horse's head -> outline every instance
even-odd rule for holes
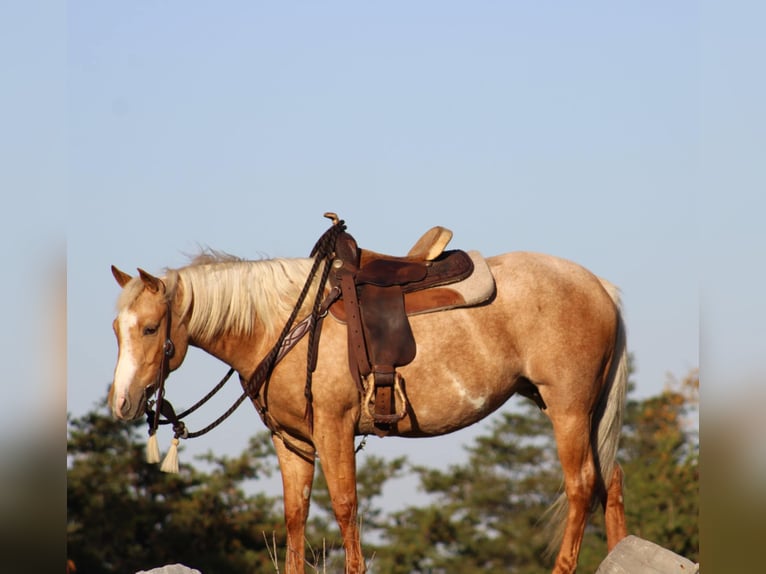
[[[108,401],[114,415],[119,419],[133,420],[143,415],[146,401],[158,387],[165,355],[165,345],[168,338],[172,341],[173,350],[164,376],[181,364],[188,348],[188,334],[186,325],[172,310],[172,297],[162,279],[153,276],[140,269],[138,276],[134,278],[112,266],[112,272],[117,282],[123,289],[123,295],[120,299],[119,312],[113,323],[113,327],[118,343],[118,356],[113,383],[109,391]]]

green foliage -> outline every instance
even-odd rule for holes
[[[468,458],[465,463],[452,466],[443,471],[416,466],[412,470],[419,475],[422,489],[432,502],[428,506],[410,507],[393,515],[391,525],[384,534],[387,544],[378,549],[376,563],[382,572],[400,574],[435,572],[545,572],[550,566],[542,557],[547,541],[541,528],[540,519],[558,491],[560,480],[550,426],[546,418],[529,402],[521,411],[503,413],[494,420],[487,435],[478,437],[467,449]]]
[[[696,426],[684,418],[697,410],[699,398],[699,378],[696,370],[680,381],[670,381],[663,394],[640,401],[629,401],[622,445],[623,468],[626,476],[625,495],[626,515],[630,532],[659,544],[693,561],[699,561],[699,534],[698,529],[699,497],[699,441]]]
[[[560,488],[561,479],[550,422],[530,403],[517,411],[500,414],[490,426],[488,433],[477,438],[468,449],[468,461],[441,471],[414,466],[429,503],[394,513],[389,527],[381,533],[386,543],[377,548],[376,561],[379,571],[397,574],[457,572],[466,573],[493,572],[534,573],[550,571],[551,564],[543,558],[547,542],[540,519]],[[625,473],[625,503],[629,532],[653,541],[692,560],[698,560],[698,463],[699,441],[683,416],[695,408],[698,400],[698,377],[693,373],[680,383],[674,383],[661,395],[640,401],[631,400],[627,406],[623,444],[619,457]],[[581,549],[579,571],[594,572],[607,554],[603,513],[599,507],[589,521]]]
[[[267,546],[275,545],[282,555],[285,543],[279,500],[259,493],[245,494],[242,484],[275,471],[275,459],[268,432],[254,436],[245,452],[234,458],[207,456],[197,457],[210,471],[204,472],[184,463],[178,475],[166,475],[144,461],[144,442],[139,438],[138,425],[114,421],[107,415],[94,412],[68,422],[68,555],[83,573],[131,572],[168,563],[181,562],[208,574],[276,571]],[[548,540],[542,525],[545,511],[561,489],[561,477],[550,421],[530,402],[525,402],[495,416],[486,432],[466,448],[466,461],[440,470],[409,464],[404,456],[390,461],[371,455],[360,455],[358,471],[359,514],[370,571],[389,574],[502,572],[530,574],[550,571],[551,562],[543,557]],[[625,505],[629,532],[657,543],[692,560],[699,560],[698,524],[699,442],[695,427],[686,418],[697,411],[699,379],[695,371],[681,381],[671,381],[664,393],[645,400],[628,400],[620,458],[625,474]],[[324,477],[318,464],[307,536],[309,571],[330,572],[343,571],[343,551]],[[380,506],[384,486],[408,472],[417,475],[424,498],[423,503],[387,514]],[[579,571],[594,572],[606,554],[603,514],[599,508],[591,517],[582,546]]]
[[[79,571],[93,573],[130,572],[170,563],[181,562],[209,574],[243,571],[268,571],[269,560],[264,534],[282,530],[282,520],[276,500],[261,494],[246,496],[238,485],[245,479],[254,479],[272,471],[273,459],[268,433],[252,438],[248,451],[235,458],[207,456],[201,458],[213,469],[209,472],[202,472],[182,463],[179,475],[164,474],[144,461],[144,444],[137,438],[137,426],[114,421],[107,415],[91,412],[82,417],[69,421],[67,504],[67,529],[68,557],[73,560]],[[284,546],[284,537],[280,535],[276,543]]]

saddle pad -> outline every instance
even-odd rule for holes
[[[467,251],[474,265],[473,273],[461,281],[447,285],[434,287],[404,294],[405,309],[408,316],[457,308],[478,305],[487,301],[495,294],[495,282],[488,265],[482,255],[477,251]],[[345,309],[342,301],[338,301],[330,307],[330,313],[338,322],[346,323]]]

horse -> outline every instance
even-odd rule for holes
[[[516,393],[535,400],[552,423],[563,479],[563,491],[550,509],[556,528],[551,541],[558,550],[553,569],[554,574],[574,573],[588,516],[596,505],[603,506],[609,551],[627,535],[622,492],[623,473],[616,459],[628,378],[626,339],[618,288],[574,262],[546,254],[516,251],[485,258],[495,284],[493,296],[484,304],[410,316],[409,321],[418,348],[413,362],[399,368],[407,394],[394,400],[407,414],[391,426],[387,435],[412,438],[442,435],[472,425],[492,413]],[[190,345],[221,359],[238,373],[244,387],[274,344],[310,275],[314,258],[277,258],[251,261],[207,250],[184,266],[155,276],[139,268],[135,277],[112,266],[112,274],[121,288],[113,327],[118,343],[118,358],[107,402],[116,418],[131,421],[143,415],[149,399],[168,374],[181,365]],[[272,435],[282,477],[287,544],[285,573],[304,573],[305,535],[316,456],[320,458],[343,542],[346,573],[365,573],[357,513],[355,438],[371,431],[358,381],[351,375],[346,324],[326,317],[317,344],[311,395],[304,392],[309,341],[305,337],[274,366],[268,381],[250,399]],[[307,316],[312,308],[304,302],[298,316]],[[166,356],[165,333],[175,350]],[[314,280],[310,292],[327,289]]]

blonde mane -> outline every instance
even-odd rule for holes
[[[269,335],[274,334],[293,309],[310,271],[313,260],[308,258],[298,259],[283,259],[245,260],[223,253],[207,250],[196,256],[189,265],[178,269],[167,269],[164,279],[167,299],[172,301],[180,290],[180,307],[177,311],[183,316],[189,313],[189,335],[202,341],[208,341],[228,331],[241,335],[251,335],[259,323]],[[140,278],[134,278],[124,289],[118,301],[118,307],[123,308],[135,299],[144,287]],[[313,288],[309,293],[300,318],[309,311],[315,292]]]

